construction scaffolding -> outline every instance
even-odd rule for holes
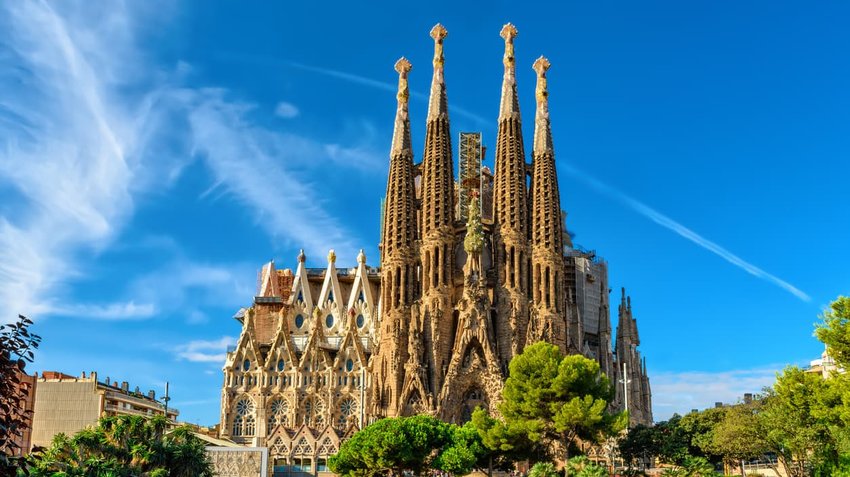
[[[477,192],[480,198],[482,183],[481,172],[483,156],[482,136],[480,132],[461,132],[459,138],[458,184],[457,216],[459,220],[466,221],[468,217],[468,210],[470,198],[473,192]]]

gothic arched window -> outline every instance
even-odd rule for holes
[[[284,399],[279,398],[272,400],[268,413],[267,425],[268,424],[267,434],[270,434],[278,426],[284,426],[288,425],[289,402]]]
[[[235,415],[233,420],[232,435],[235,436],[253,436],[255,433],[254,402],[248,397],[238,400],[235,407]]]

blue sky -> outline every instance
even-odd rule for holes
[[[812,326],[826,304],[849,289],[850,175],[849,3],[843,2],[558,2],[548,6],[489,1],[460,6],[446,2],[327,3],[311,8],[309,2],[5,2],[0,9],[0,308],[6,321],[20,313],[34,317],[44,341],[33,370],[91,371],[161,393],[167,380],[183,419],[208,425],[217,422],[223,352],[240,332],[232,313],[250,302],[259,269],[267,259],[292,267],[299,248],[305,248],[311,266],[322,266],[328,248],[336,248],[341,264],[352,263],[359,248],[376,264],[380,199],[384,192],[395,99],[394,61],[404,54],[413,63],[411,113],[415,151],[421,151],[433,44],[427,33],[438,20],[447,27],[446,75],[453,132],[482,131],[487,144],[493,145],[502,71],[500,27],[509,20],[517,26],[518,83],[528,146],[533,126],[534,58],[549,57],[550,107],[563,203],[576,242],[608,259],[614,301],[621,285],[630,290],[652,381],[657,419],[735,398],[771,382],[777,368],[816,359],[823,349],[812,336]]]

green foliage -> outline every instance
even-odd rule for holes
[[[509,469],[512,463],[521,460],[527,460],[542,453],[538,444],[529,440],[524,428],[514,423],[508,423],[494,418],[481,408],[477,408],[473,413],[471,423],[477,430],[482,440],[482,443],[489,452],[488,459],[494,468],[505,470]]]
[[[837,365],[846,369],[850,369],[850,297],[841,296],[830,305],[830,309],[825,311],[822,316],[822,322],[817,325],[815,333],[819,340],[828,346],[828,352],[836,362]]]
[[[528,477],[559,477],[560,474],[555,467],[551,462],[539,462],[534,464],[530,470],[529,469]]]
[[[723,414],[723,419],[716,424],[712,432],[712,441],[710,445],[712,450],[723,457],[726,462],[738,462],[742,460],[751,460],[762,456],[771,451],[770,446],[764,437],[766,433],[760,414],[764,403],[760,400],[756,400],[750,403],[744,403],[729,407]]]
[[[570,459],[567,463],[567,467],[569,470],[569,475],[576,477],[608,477],[608,473],[605,467],[600,466],[592,462],[585,456],[578,456]]]
[[[477,468],[487,468],[492,451],[485,446],[481,436],[473,422],[469,421],[462,426],[450,425],[450,442],[440,453],[435,460],[434,468],[457,475],[465,475]]]
[[[346,476],[370,476],[383,474],[389,471],[397,473],[408,470],[418,474],[430,467],[444,447],[455,447],[450,455],[439,461],[444,465],[460,468],[474,458],[474,452],[451,445],[453,435],[452,426],[429,416],[420,416],[381,419],[358,432],[342,445],[338,453],[329,459],[329,467],[336,474]],[[467,433],[464,438],[470,437]]]
[[[659,427],[649,427],[639,424],[628,430],[618,441],[618,446],[620,455],[630,467],[639,459],[649,459],[658,455],[662,436]]]
[[[14,475],[22,461],[14,456],[30,449],[20,449],[17,441],[29,425],[31,418],[31,411],[27,411],[23,405],[30,391],[28,384],[21,384],[21,378],[25,373],[26,364],[32,362],[34,353],[42,339],[37,335],[30,333],[28,329],[33,322],[20,314],[17,321],[8,325],[0,326],[0,476]]]
[[[714,469],[714,465],[703,457],[688,457],[683,461],[681,466],[670,469],[666,469],[660,474],[664,477],[713,477],[719,475]]]
[[[464,241],[464,250],[469,253],[480,253],[483,247],[484,243],[483,227],[481,222],[480,201],[476,194],[472,194],[468,210],[467,229],[466,235]]]
[[[74,477],[78,476],[153,477],[161,476],[178,477],[213,477],[213,469],[206,456],[204,443],[193,435],[188,427],[179,427],[167,433],[167,421],[163,415],[147,419],[139,416],[115,416],[101,419],[96,427],[87,428],[70,437],[63,434],[57,435],[49,447],[28,457],[29,475],[35,477],[58,476]]]
[[[517,433],[524,433],[530,442],[559,442],[566,446],[570,445],[578,438],[591,442],[599,442],[605,435],[612,435],[625,426],[625,414],[611,414],[606,410],[614,391],[607,378],[600,370],[597,362],[579,355],[562,356],[557,346],[542,341],[527,347],[510,362],[510,374],[502,393],[503,400],[499,408],[505,419],[505,428]]]

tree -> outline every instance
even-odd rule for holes
[[[807,373],[796,367],[788,367],[778,377],[773,389],[768,391],[762,410],[759,415],[766,432],[766,440],[772,451],[776,452],[779,461],[789,476],[802,477],[808,473],[808,467],[834,449],[826,423],[818,417],[820,401],[828,392],[827,384],[819,374]]]
[[[551,462],[536,462],[529,471],[528,477],[559,477],[560,474],[555,467]]]
[[[691,456],[691,438],[680,424],[683,418],[675,413],[669,420],[658,423],[655,427],[658,434],[658,449],[656,455],[660,461],[669,464],[682,465],[687,458]]]
[[[42,339],[37,335],[30,333],[28,329],[33,322],[20,314],[17,321],[11,324],[0,326],[0,476],[13,475],[22,461],[14,456],[29,449],[20,449],[18,442],[26,428],[30,427],[31,411],[26,410],[25,402],[31,391],[28,383],[22,381],[21,377],[26,373],[25,369],[28,362],[33,362],[34,352]]]
[[[338,453],[329,459],[329,467],[334,473],[345,476],[371,476],[390,472],[400,476],[404,471],[411,471],[418,475],[424,470],[430,468],[442,449],[452,443],[452,426],[429,416],[418,416],[381,419],[354,434],[351,439],[342,444]],[[446,457],[446,465],[461,466],[465,463],[468,456],[463,454],[458,450],[454,455]]]
[[[850,368],[850,297],[841,296],[830,304],[830,308],[823,313],[821,322],[816,327],[815,333],[818,339],[827,346],[829,355],[834,359],[839,366],[846,369]]]
[[[712,449],[723,457],[724,463],[737,465],[743,460],[749,460],[763,456],[772,450],[765,439],[765,431],[760,414],[763,404],[762,400],[758,399],[749,403],[742,403],[727,408],[722,420],[717,424],[712,434]]]
[[[605,435],[611,435],[625,427],[626,413],[610,414],[607,409],[613,397],[613,388],[595,360],[578,355],[562,356],[557,346],[542,341],[525,348],[523,352],[512,359],[510,366],[510,373],[502,392],[503,402],[498,406],[509,428],[521,429],[532,442],[545,442],[551,445],[559,444],[564,446],[565,461],[569,461],[570,447],[579,439],[597,443]]]
[[[728,407],[713,407],[702,411],[689,413],[682,417],[679,423],[688,441],[688,455],[696,457],[703,457],[713,463],[720,463],[723,457],[719,451],[714,447],[714,434],[718,425],[724,418],[727,412]]]
[[[61,476],[127,476],[150,477],[213,477],[213,468],[206,455],[204,443],[194,435],[189,427],[179,427],[167,433],[167,419],[163,416],[148,418],[137,416],[116,416],[102,418],[95,427],[87,428],[70,437],[59,433],[48,448],[30,455],[27,459],[30,475],[34,477]]]
[[[629,431],[618,439],[618,448],[621,456],[628,464],[630,469],[636,461],[641,460],[645,461],[657,456],[659,452],[660,444],[662,437],[658,427],[649,427],[639,424],[627,430]]]
[[[482,438],[474,424],[471,420],[462,426],[450,425],[450,443],[441,450],[434,463],[434,468],[457,475],[466,475],[476,469],[485,469],[491,466],[492,451],[484,445]]]
[[[488,451],[488,473],[492,474],[492,469],[508,470],[514,462],[540,456],[543,452],[539,444],[531,441],[522,427],[515,424],[511,425],[503,421],[491,417],[486,411],[479,407],[473,413],[471,422],[478,432],[482,440],[482,443]]]

